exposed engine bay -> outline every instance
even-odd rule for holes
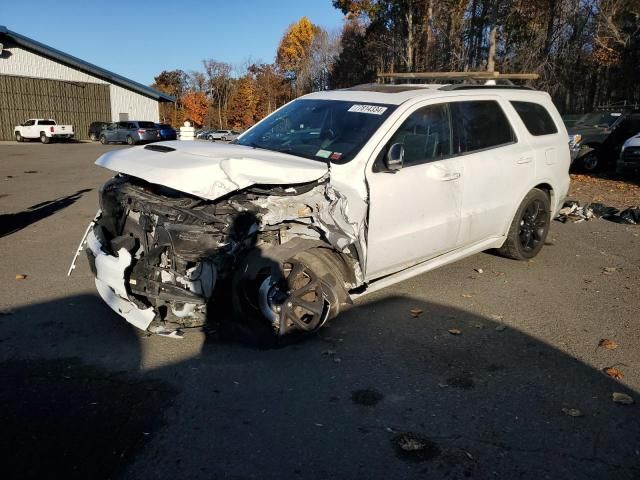
[[[347,291],[363,283],[356,226],[350,225],[344,213],[344,199],[331,188],[326,176],[315,181],[299,185],[283,186],[258,185],[210,201],[133,177],[120,174],[105,183],[100,192],[101,214],[96,220],[87,252],[96,276],[96,248],[108,256],[131,262],[124,270],[124,292],[114,291],[123,299],[132,302],[141,311],[154,313],[146,331],[164,333],[205,325],[221,295],[229,291],[241,258],[253,250],[268,252],[297,242],[302,248],[323,247],[344,262],[350,275],[342,275],[340,288]],[[281,334],[291,333],[274,319],[274,328]],[[120,308],[110,305],[132,323]],[[279,304],[273,311],[281,312]],[[91,242],[100,244],[92,247]]]

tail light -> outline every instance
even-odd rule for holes
[[[50,132],[53,133],[54,132],[54,128],[52,125],[50,128]]]
[[[139,134],[143,134],[147,132],[146,131],[145,129],[139,129],[138,132]]]

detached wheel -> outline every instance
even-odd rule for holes
[[[50,143],[50,138],[45,135],[47,134],[42,133],[40,137],[40,139],[41,143],[46,144]]]
[[[127,144],[131,146],[132,145],[136,144],[135,143],[134,139],[130,136],[127,136],[126,141]]]
[[[252,343],[267,346],[283,345],[319,329],[338,313],[340,301],[340,274],[321,256],[309,251],[299,253],[280,264],[263,256],[256,250],[248,255],[236,269],[232,285],[233,320],[230,328]]]
[[[550,224],[550,200],[546,193],[538,189],[533,189],[526,196],[519,207],[509,229],[506,241],[498,251],[502,256],[518,260],[526,260],[535,257],[542,248],[547,236]]]
[[[24,140],[19,131],[15,133],[15,138],[17,142],[23,142]]]
[[[596,151],[591,151],[581,158],[581,167],[583,171],[590,172],[596,172],[600,170],[602,163]]]
[[[106,137],[103,135],[101,135],[99,139],[99,140],[101,144],[106,145],[108,143]]]

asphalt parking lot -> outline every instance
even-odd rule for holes
[[[554,222],[545,248],[533,261],[520,263],[483,253],[363,298],[317,335],[298,344],[277,350],[262,351],[221,341],[205,333],[189,333],[181,340],[143,336],[107,308],[96,295],[87,262],[82,257],[72,277],[65,274],[82,234],[97,208],[97,188],[111,173],[92,164],[101,153],[121,146],[28,143],[0,145],[0,382],[0,448],[5,478],[320,478],[564,478],[640,479],[640,247],[640,227],[598,220],[576,224]],[[629,395],[637,403],[628,405],[612,401],[614,391]],[[615,379],[602,372],[605,367],[615,367],[624,377]]]

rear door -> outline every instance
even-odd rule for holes
[[[454,147],[462,162],[465,175],[461,214],[460,241],[462,245],[467,246],[480,242],[489,238],[503,235],[506,231],[516,208],[521,199],[521,192],[533,179],[535,170],[533,153],[529,144],[518,138],[512,125],[512,121],[505,112],[506,103],[498,98],[486,97],[476,100],[453,102],[451,106],[454,129]],[[516,113],[510,110],[510,114],[513,118]]]

